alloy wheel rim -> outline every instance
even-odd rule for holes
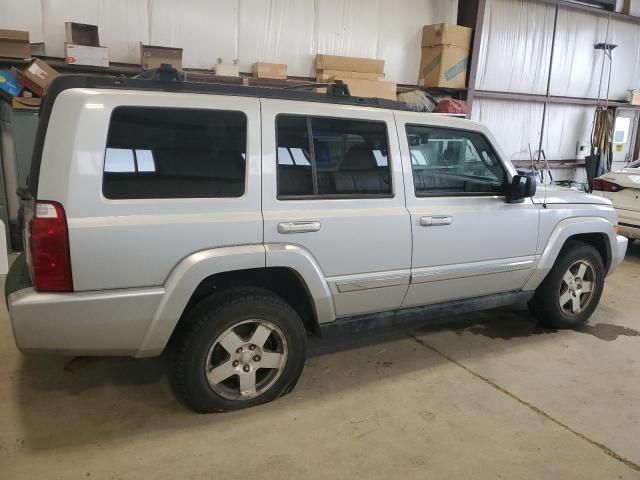
[[[596,274],[596,270],[592,263],[587,260],[582,259],[575,262],[569,267],[563,276],[560,284],[559,301],[560,306],[564,314],[570,316],[576,316],[585,310],[590,304],[595,292]]]
[[[288,349],[285,337],[281,329],[274,324],[264,319],[251,319],[237,323],[220,334],[212,343],[207,354],[204,367],[204,374],[211,389],[223,398],[230,400],[247,400],[256,397],[268,391],[280,377],[287,360]]]

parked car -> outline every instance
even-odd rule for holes
[[[427,323],[438,314],[486,309],[526,301],[542,324],[568,329],[586,322],[598,304],[606,277],[624,258],[627,240],[617,234],[617,216],[608,199],[559,188],[536,194],[532,179],[518,176],[486,127],[464,119],[406,111],[396,102],[288,90],[169,81],[64,75],[53,82],[43,102],[28,189],[23,190],[25,254],[13,264],[5,287],[16,344],[24,353],[49,352],[78,355],[172,356],[172,381],[185,403],[199,412],[231,410],[267,402],[293,389],[304,367],[308,334],[341,334],[389,324]]]
[[[614,207],[619,217],[619,223],[620,233],[632,241],[640,239],[640,159],[630,163],[620,170],[613,172],[609,172],[594,180],[593,185],[593,190],[594,194],[599,195],[612,201]]]

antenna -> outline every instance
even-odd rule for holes
[[[547,80],[546,95],[543,107],[542,121],[540,134],[539,147],[537,153],[537,163],[539,164],[543,149],[543,142],[546,123],[547,111],[547,107],[550,97],[550,85],[555,48],[555,44],[558,16],[559,6],[556,2],[553,28],[553,32],[550,55],[548,76]],[[546,200],[547,198],[547,184],[543,177],[544,196],[543,203],[543,208],[547,208]],[[545,168],[547,171],[547,178],[550,178],[550,169],[546,153],[544,156],[545,164]]]

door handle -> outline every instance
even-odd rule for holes
[[[278,224],[277,229],[280,234],[302,233],[318,232],[321,228],[321,223],[318,221],[300,221],[296,222],[283,222]]]
[[[444,226],[452,224],[452,216],[426,216],[420,218],[420,225],[425,227],[436,226]]]

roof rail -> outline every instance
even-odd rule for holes
[[[184,73],[179,71],[170,64],[164,63],[158,68],[148,70],[134,77],[137,79],[145,79],[164,82],[184,82],[186,77]]]
[[[341,80],[336,80],[332,83],[327,86],[326,93],[328,96],[351,97],[348,85]]]

